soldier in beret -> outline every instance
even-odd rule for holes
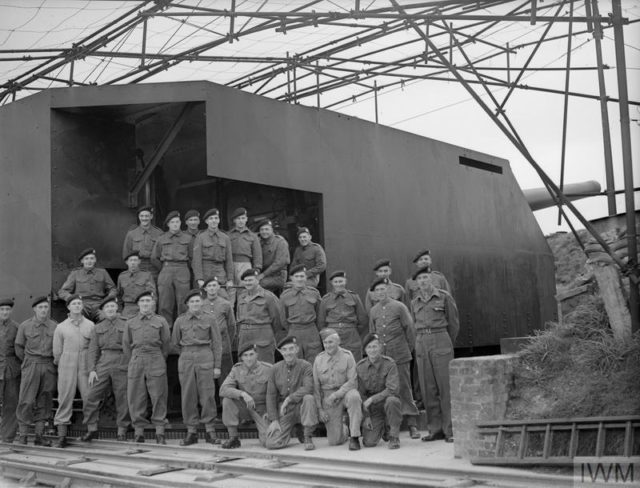
[[[259,361],[256,346],[248,343],[239,347],[238,354],[240,362],[236,363],[222,385],[220,391],[223,409],[222,420],[228,431],[229,439],[220,446],[225,449],[241,448],[238,432],[238,426],[241,419],[251,419],[255,422],[261,445],[265,447],[267,426],[268,426],[266,408],[267,385],[272,365],[265,362]]]
[[[200,232],[199,226],[200,224],[200,212],[194,209],[189,209],[185,214],[184,218],[186,226],[185,232],[191,235],[193,241]]]
[[[197,285],[203,289],[206,278],[214,277],[221,286],[228,286],[230,291],[233,284],[234,270],[231,240],[228,235],[219,229],[220,217],[219,211],[214,208],[208,210],[204,215],[204,220],[207,225],[207,229],[201,232],[194,240],[192,267]],[[222,289],[218,291],[223,298],[228,298],[227,292]]]
[[[244,272],[252,268],[261,271],[263,264],[262,251],[258,236],[247,227],[248,217],[247,210],[241,207],[234,210],[231,216],[234,226],[229,233],[232,249],[234,268],[234,283],[237,287],[243,284],[242,275]],[[229,294],[232,305],[236,303],[236,291],[234,287],[230,289]]]
[[[284,359],[275,364],[271,370],[267,390],[267,412],[270,423],[266,438],[266,448],[271,449],[279,449],[287,446],[295,426],[301,423],[303,427],[303,437],[298,439],[304,444],[304,450],[312,450],[316,448],[311,438],[318,422],[317,411],[313,394],[313,371],[310,363],[302,359],[298,359],[299,348],[298,341],[295,336],[288,336],[278,344],[278,348]]]
[[[451,294],[451,288],[445,276],[440,272],[432,269],[432,257],[429,249],[421,249],[415,256],[412,261],[415,265],[417,270],[424,268],[429,268],[431,275],[431,280],[434,286],[438,289],[442,289]],[[407,305],[410,309],[410,304],[417,294],[419,289],[418,283],[411,276],[406,280],[405,287],[407,298]]]
[[[203,282],[203,288],[206,294],[203,302],[202,309],[213,316],[216,323],[219,329],[221,337],[222,353],[220,383],[227,376],[233,366],[232,349],[232,345],[236,339],[236,326],[235,315],[230,302],[220,295],[221,289],[219,281],[216,277],[212,277]]]
[[[83,406],[84,422],[87,426],[87,432],[82,436],[81,441],[88,442],[98,437],[98,420],[102,401],[110,391],[114,394],[116,413],[117,441],[125,441],[127,429],[131,423],[128,406],[127,395],[127,371],[129,359],[123,352],[123,335],[126,323],[118,314],[118,304],[116,298],[106,298],[101,304],[101,308],[104,319],[93,328],[88,347],[89,392]]]
[[[69,317],[56,327],[53,339],[53,350],[54,362],[58,367],[58,407],[54,419],[54,423],[57,427],[58,437],[55,447],[63,448],[67,446],[67,429],[71,419],[76,389],[80,392],[83,404],[87,401],[89,389],[88,380],[89,372],[87,368],[88,364],[88,352],[89,342],[95,326],[93,322],[83,316],[83,299],[78,295],[70,295],[66,301]]]
[[[122,254],[124,261],[133,252],[138,252],[140,259],[140,270],[150,272],[155,283],[158,277],[159,268],[153,265],[151,261],[151,256],[155,243],[162,233],[162,230],[152,224],[153,214],[153,207],[145,205],[138,209],[138,213],[139,225],[134,227],[127,232],[124,240]]]
[[[406,296],[405,289],[399,284],[392,282],[390,278],[392,273],[391,262],[389,259],[381,259],[375,263],[373,270],[376,275],[376,279],[385,278],[389,280],[388,289],[388,297],[406,304]],[[365,307],[368,313],[377,301],[374,293],[370,290],[368,290],[365,299]]]
[[[66,302],[70,296],[76,294],[82,297],[84,307],[83,312],[88,319],[95,322],[100,319],[99,314],[99,307],[102,300],[108,296],[111,297],[116,296],[117,290],[113,281],[105,269],[96,267],[96,251],[92,248],[87,248],[80,253],[79,260],[83,266],[72,271],[58,292],[58,296]]]
[[[276,338],[281,336],[282,331],[281,318],[277,297],[270,292],[261,287],[258,282],[259,269],[248,269],[241,276],[245,289],[238,296],[237,321],[239,333],[238,338],[238,348],[240,349],[249,344],[255,345],[259,360],[273,364],[275,357],[275,344]]]
[[[292,282],[292,286],[284,291],[280,298],[280,307],[282,314],[282,323],[287,329],[288,334],[296,338],[298,343],[302,348],[302,358],[312,364],[317,354],[322,351],[322,345],[318,331],[317,314],[321,298],[317,288],[307,286],[307,278],[306,269],[302,264],[291,268],[290,274]]]
[[[398,372],[395,361],[390,357],[382,355],[380,341],[378,335],[369,333],[363,340],[363,347],[367,357],[358,362],[356,368],[358,379],[358,390],[363,401],[364,419],[362,431],[363,443],[364,447],[374,447],[385,434],[386,426],[388,425],[389,442],[388,449],[396,449],[400,447],[399,438],[400,427],[402,420],[402,405],[399,396],[399,383]]]
[[[137,297],[136,302],[139,308],[139,313],[126,322],[123,334],[123,349],[125,356],[129,357],[127,395],[130,415],[135,432],[135,441],[141,443],[145,441],[144,434],[144,429],[150,422],[145,418],[147,409],[147,392],[151,400],[152,405],[151,422],[155,427],[157,444],[166,444],[165,435],[165,428],[168,390],[166,364],[166,359],[168,355],[171,341],[169,324],[163,317],[153,312],[155,305],[152,293],[148,291],[144,291]]]
[[[140,265],[141,261],[139,255],[139,251],[133,251],[124,258],[128,269],[119,274],[117,282],[117,296],[123,307],[121,313],[124,318],[129,318],[138,314],[138,308],[135,299],[142,291],[149,291],[155,294],[156,290],[155,284],[152,276],[150,272],[141,270]],[[104,300],[109,300],[113,297],[108,297]]]
[[[368,317],[359,295],[347,289],[347,276],[345,271],[338,270],[331,273],[329,280],[333,290],[322,297],[318,311],[318,329],[329,327],[337,331],[340,337],[342,347],[350,351],[357,362],[362,356],[361,336],[365,335],[368,330]]]
[[[183,420],[187,428],[187,436],[179,443],[184,447],[198,442],[197,430],[199,423],[204,424],[206,431],[206,442],[216,444],[215,421],[217,409],[215,399],[215,379],[220,377],[222,348],[220,331],[214,316],[202,310],[203,301],[199,290],[191,290],[185,298],[188,310],[176,319],[172,333],[172,346],[180,351],[178,368],[181,391]],[[198,412],[198,404],[201,408],[200,416]]]
[[[15,342],[15,351],[18,358],[22,363],[20,390],[16,415],[19,423],[19,442],[26,445],[29,425],[35,422],[35,436],[34,445],[50,446],[51,442],[43,437],[45,422],[48,418],[52,408],[53,394],[56,388],[57,369],[53,363],[53,338],[57,323],[49,318],[50,303],[47,296],[39,296],[32,303],[34,316],[21,323],[18,329]]]
[[[18,323],[11,319],[14,303],[13,298],[2,298],[0,302],[0,402],[2,403],[0,429],[0,439],[4,442],[13,443],[18,427],[16,413],[20,384],[20,374],[21,364],[16,355],[14,345],[18,330]]]
[[[307,227],[299,227],[297,234],[300,245],[295,249],[293,257],[291,261],[291,268],[302,264],[307,269],[307,286],[318,287],[320,276],[326,269],[327,263],[325,252],[321,245],[312,241],[312,235]]]
[[[287,268],[290,262],[289,246],[285,238],[274,233],[273,223],[270,219],[265,219],[259,223],[258,227],[263,260],[263,266],[262,271],[258,278],[261,286],[266,289],[279,296],[285,284],[287,275]]]

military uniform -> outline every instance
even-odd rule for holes
[[[126,270],[118,275],[117,286],[117,296],[119,300],[123,305],[121,313],[123,317],[129,318],[138,314],[138,307],[135,301],[136,297],[144,291],[150,291],[156,295],[156,288],[151,272],[139,270],[133,271]]]
[[[329,445],[338,445],[343,443],[350,437],[359,437],[362,418],[361,399],[357,389],[357,381],[356,364],[352,354],[347,350],[339,348],[335,355],[331,356],[325,351],[319,353],[313,365],[314,395],[318,410],[324,410],[330,419],[325,423]],[[343,415],[346,408],[349,418],[349,435],[343,428]],[[328,405],[327,397],[335,392],[340,400],[334,405]]]
[[[445,276],[441,272],[437,271],[430,271],[430,275],[432,283],[436,289],[442,289],[446,291],[451,294],[451,288]],[[419,286],[416,280],[410,277],[406,281],[405,285],[406,295],[406,303],[409,308],[413,300],[416,296],[419,290]]]
[[[459,330],[458,311],[454,299],[448,292],[434,288],[428,296],[419,292],[412,302],[412,312],[414,317],[417,334],[416,349],[416,356],[420,386],[427,413],[428,425],[431,434],[443,432],[446,437],[452,437],[449,373],[449,363],[453,358],[453,346]]]
[[[376,362],[372,362],[368,357],[361,360],[357,363],[356,369],[358,377],[358,389],[363,402],[371,398],[372,402],[365,414],[371,421],[371,427],[362,427],[363,443],[365,447],[375,447],[382,437],[387,424],[389,428],[389,436],[398,438],[402,419],[402,412],[401,401],[399,397],[399,384],[398,373],[395,361],[387,356],[380,356]]]
[[[20,324],[15,341],[15,354],[22,363],[20,390],[18,403],[17,414],[21,436],[26,436],[29,425],[35,421],[35,431],[37,435],[42,435],[45,422],[49,417],[52,408],[53,394],[56,388],[57,369],[53,362],[53,338],[57,323],[50,319],[39,321],[35,316]]]
[[[88,395],[83,407],[84,421],[87,425],[89,431],[96,431],[98,427],[98,421],[101,402],[111,389],[115,398],[117,432],[118,436],[124,436],[131,422],[127,398],[127,373],[129,358],[123,352],[123,335],[126,323],[122,318],[116,316],[111,319],[104,319],[95,326],[91,334],[88,350],[88,372],[96,372],[98,379],[89,389]]]
[[[275,346],[276,338],[281,334],[282,328],[278,300],[272,293],[258,286],[257,292],[251,294],[246,290],[242,291],[238,298],[237,318],[238,330],[238,350],[242,349],[246,344],[255,344],[259,360],[273,364],[275,357]]]
[[[307,286],[317,287],[319,283],[320,275],[326,270],[327,262],[325,253],[321,245],[313,242],[311,242],[306,246],[297,246],[291,261],[290,269],[302,264],[305,267],[307,275]]]
[[[296,338],[302,354],[302,358],[312,364],[316,357],[322,350],[322,345],[318,331],[317,320],[317,314],[321,298],[319,292],[315,288],[306,286],[302,288],[298,288],[294,286],[285,290],[280,297],[280,304],[282,315],[282,323],[288,330],[288,335]]]
[[[0,425],[0,437],[3,442],[12,442],[17,432],[17,424],[16,413],[20,384],[20,374],[21,364],[16,355],[14,346],[18,330],[18,324],[10,318],[4,321],[0,321],[0,400],[2,403],[2,419]]]
[[[154,281],[157,280],[160,267],[154,265],[151,260],[153,248],[158,238],[163,234],[162,230],[152,225],[147,228],[138,225],[127,232],[124,240],[122,254],[124,259],[136,250],[139,254],[140,260],[140,270],[149,272],[152,274]]]
[[[264,276],[260,282],[260,286],[278,295],[284,286],[287,276],[287,267],[290,262],[289,248],[288,244],[284,237],[275,234],[267,239],[260,238],[263,260],[263,266],[262,275]]]
[[[265,446],[266,440],[267,422],[266,405],[267,385],[272,365],[259,360],[251,370],[241,362],[236,363],[220,388],[223,409],[222,418],[223,424],[227,427],[230,437],[238,437],[238,426],[241,419],[251,419],[255,422],[261,445]],[[253,399],[255,403],[255,409],[249,409],[242,398],[242,392],[248,393]]]
[[[365,334],[368,329],[368,318],[360,298],[357,294],[349,290],[345,290],[340,292],[328,292],[322,299],[318,311],[318,328],[321,329],[328,327],[336,330],[341,340],[340,346],[350,351],[353,355],[355,360],[359,360],[362,356],[362,346],[361,337]]]
[[[58,296],[65,301],[74,294],[81,295],[84,307],[83,313],[92,321],[98,320],[100,312],[99,308],[101,301],[107,297],[115,297],[117,292],[115,284],[105,269],[97,268],[86,269],[82,267],[72,271],[58,292]]]
[[[236,326],[235,315],[229,301],[217,295],[213,300],[205,297],[202,309],[206,312],[212,315],[220,333],[221,339],[221,381],[225,379],[233,366],[232,349],[232,345],[236,337]]]
[[[219,229],[214,230],[206,229],[199,234],[194,240],[192,267],[196,281],[216,277],[220,284],[224,284],[228,281],[232,281],[234,276],[232,245],[229,236]]]
[[[271,435],[267,435],[266,444],[267,449],[279,449],[287,446],[294,426],[299,423],[303,425],[305,437],[311,437],[318,422],[317,410],[313,393],[313,369],[310,363],[301,359],[297,359],[290,365],[283,360],[277,363],[272,368],[267,387],[267,406],[268,420],[272,422],[278,420],[280,424],[280,431],[276,431]],[[286,398],[289,398],[285,414],[280,416],[280,408]]]
[[[178,369],[181,391],[183,421],[187,427],[189,433],[196,433],[199,422],[204,424],[207,432],[215,432],[214,420],[216,416],[215,387],[214,369],[220,369],[222,352],[221,335],[214,316],[204,311],[196,313],[188,311],[176,319],[172,333],[172,346],[180,350]],[[201,408],[201,415],[198,414],[198,404]]]
[[[406,293],[404,288],[400,285],[391,281],[388,286],[388,294],[389,298],[390,298],[403,303],[407,306],[406,297]],[[368,290],[366,294],[365,301],[365,308],[368,313],[370,312],[372,308],[377,302],[372,291]]]
[[[252,268],[262,269],[262,252],[258,236],[247,228],[245,228],[241,231],[234,227],[229,233],[229,237],[231,241],[234,271],[233,278],[234,284],[238,286],[242,285],[242,273],[247,270]],[[229,293],[231,304],[235,305],[237,293],[234,288]]]
[[[123,334],[123,352],[129,357],[127,395],[130,413],[136,436],[143,436],[145,426],[150,422],[145,418],[147,407],[147,391],[151,400],[152,406],[151,422],[155,425],[156,434],[164,435],[167,406],[168,387],[167,383],[166,360],[170,346],[170,332],[169,325],[163,317],[152,313],[148,314],[140,313],[127,321]]]
[[[191,278],[188,264],[191,260],[191,234],[180,231],[175,233],[166,232],[157,239],[153,250],[151,259],[157,266],[162,268],[158,277],[158,312],[169,324],[173,324],[174,311],[177,303],[177,315],[185,312],[184,298],[189,291]]]

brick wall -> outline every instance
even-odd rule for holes
[[[504,419],[510,390],[513,383],[513,369],[516,357],[512,355],[496,355],[456,359],[450,362],[450,374],[452,419],[455,442],[454,453],[455,457],[466,458],[489,455],[495,441],[486,435],[481,439],[476,435],[475,424],[481,421],[499,420]]]

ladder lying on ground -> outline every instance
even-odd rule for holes
[[[586,457],[637,463],[640,459],[640,416],[628,416],[624,417],[599,417],[532,420],[506,420],[477,423],[478,433],[488,443],[483,455],[470,460],[475,464],[508,465],[559,465],[572,466],[576,457]]]

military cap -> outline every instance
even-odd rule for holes
[[[8,306],[9,307],[13,307],[15,303],[13,298],[4,298],[0,299],[0,307]]]
[[[186,295],[184,299],[184,303],[187,304],[187,303],[191,298],[195,296],[202,297],[200,290],[196,289],[191,289]]]
[[[38,296],[40,297],[36,297],[32,302],[32,307],[36,307],[38,304],[49,301],[48,296]]]
[[[82,300],[82,297],[78,294],[73,294],[69,296],[65,301],[67,307],[75,300],[80,299],[78,300]]]
[[[428,249],[423,249],[419,251],[418,252],[413,259],[412,263],[413,262],[416,262],[422,257],[425,255],[430,255],[430,250]]]
[[[416,271],[414,273],[412,277],[413,280],[416,280],[419,275],[422,274],[427,273],[428,275],[431,271],[430,267],[429,266],[425,266],[421,268],[420,268]]]
[[[220,214],[219,210],[217,208],[214,208],[207,210],[205,214],[204,215],[203,220],[206,222],[207,219],[212,216],[219,216]]]
[[[257,227],[258,230],[262,228],[264,226],[271,226],[273,229],[273,222],[269,219],[264,219],[260,221]]]
[[[218,278],[215,276],[208,278],[203,282],[202,288],[206,288],[207,285],[212,282],[215,282],[220,284]]]
[[[191,209],[187,211],[184,217],[185,221],[193,217],[200,217],[200,212],[194,209]]]
[[[256,345],[252,343],[249,343],[244,345],[240,348],[238,350],[238,358],[240,359],[244,353],[250,350],[252,350],[256,351]]]
[[[125,257],[124,261],[126,262],[130,257],[134,256],[139,257],[139,251],[134,250],[130,252],[129,252]]]
[[[374,291],[376,287],[377,286],[381,284],[387,284],[387,286],[390,282],[388,278],[380,278],[378,279],[377,279],[372,283],[370,287],[370,291]]]
[[[287,336],[278,343],[277,348],[280,349],[286,345],[291,344],[297,344],[297,340],[295,336]]]
[[[308,228],[306,227],[299,227],[297,232],[297,236],[299,236],[303,233],[306,233],[311,234]]]
[[[337,270],[333,272],[332,272],[329,277],[329,281],[330,281],[337,277],[346,278],[346,272],[342,270]]]
[[[290,276],[292,276],[297,273],[302,271],[306,273],[306,267],[302,264],[301,264],[293,266],[290,270]]]
[[[251,268],[243,272],[241,276],[241,279],[244,279],[249,276],[258,276],[260,273],[259,269]]]
[[[335,329],[331,328],[325,328],[319,331],[320,336],[323,341],[328,337],[335,334],[339,336],[338,332]]]
[[[105,305],[112,302],[117,304],[118,302],[116,297],[114,296],[108,296],[100,302],[99,307],[102,310]]]
[[[96,252],[94,248],[85,248],[79,255],[78,261],[82,261],[83,258],[90,254],[96,255]]]
[[[370,333],[366,335],[362,341],[363,346],[363,351],[364,351],[368,344],[375,340],[379,340],[379,338],[378,334],[374,333]]]
[[[240,207],[236,209],[235,209],[232,214],[231,216],[232,220],[233,220],[243,215],[247,215],[247,211],[245,208],[241,207]]]
[[[138,303],[141,298],[148,296],[152,298],[154,297],[153,292],[148,290],[145,290],[137,295],[135,301],[136,305]]]
[[[180,218],[180,213],[176,210],[169,212],[165,218],[164,223],[165,226],[168,225],[168,224],[172,219],[177,217]]]
[[[153,213],[153,207],[149,205],[145,205],[140,207],[139,207],[137,212],[138,216],[141,212],[146,211]]]
[[[374,271],[376,271],[380,268],[384,266],[390,266],[391,262],[389,259],[379,259],[375,264],[373,268]]]

